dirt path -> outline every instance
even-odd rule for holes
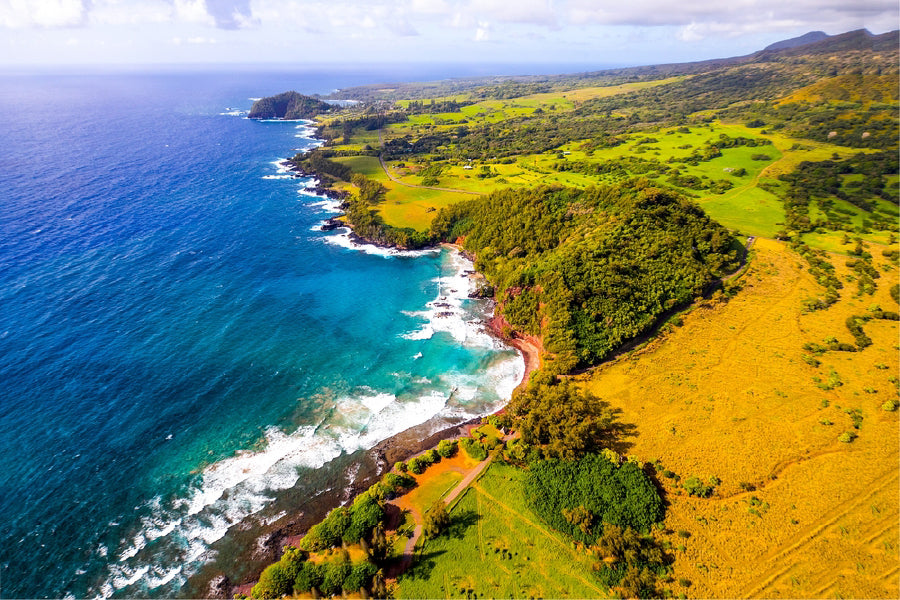
[[[443,498],[443,502],[449,506],[481,475],[496,455],[503,450],[504,446],[500,445],[485,459],[472,468],[449,494]],[[413,535],[406,543],[400,569],[401,573],[406,571],[411,565],[413,561],[415,548],[423,533],[424,527],[424,516],[414,507],[410,507],[410,513],[413,517],[415,524]],[[511,440],[517,437],[518,433],[505,435],[503,442]]]
[[[441,191],[445,192],[466,194],[479,196],[483,193],[477,192],[448,188],[410,184],[402,181],[393,175],[388,168],[383,158],[383,154],[379,154],[379,160],[382,168],[389,179],[393,182],[406,187],[429,190]],[[383,148],[383,135],[381,131],[379,131],[379,143]]]

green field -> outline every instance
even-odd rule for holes
[[[420,230],[427,230],[436,211],[443,207],[474,196],[430,189],[414,188],[395,183],[388,178],[381,166],[378,158],[370,156],[337,157],[333,160],[347,165],[357,172],[384,185],[388,190],[384,201],[376,207],[379,213],[387,224],[396,227],[410,227]]]
[[[421,546],[415,566],[398,580],[398,598],[437,598],[470,597],[473,593],[486,598],[568,597],[589,598],[607,597],[604,590],[592,573],[592,560],[582,551],[576,551],[565,537],[548,529],[524,503],[522,489],[525,472],[508,465],[493,463],[478,482],[461,497],[451,511],[453,522],[449,531]]]

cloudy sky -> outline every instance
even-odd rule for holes
[[[95,64],[282,63],[298,66],[331,63],[491,63],[604,66],[686,61],[746,54],[776,41],[819,29],[832,35],[864,27],[877,34],[898,28],[898,0],[279,0],[0,0],[0,66]]]

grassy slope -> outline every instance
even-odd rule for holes
[[[584,383],[623,412],[623,420],[638,427],[630,451],[645,459],[656,459],[683,478],[718,476],[722,481],[715,496],[706,500],[681,496],[667,483],[669,506],[666,523],[673,546],[686,545],[686,550],[676,552],[674,577],[692,582],[689,589],[672,582],[673,592],[698,597],[896,597],[898,589],[898,462],[897,413],[882,411],[881,404],[898,396],[889,378],[898,374],[897,322],[871,321],[865,329],[875,344],[859,353],[826,352],[818,369],[803,362],[801,345],[834,336],[843,341],[852,341],[843,321],[850,315],[863,314],[872,303],[896,310],[887,288],[899,279],[896,267],[886,267],[874,297],[852,298],[853,284],[842,290],[842,299],[828,311],[800,314],[801,300],[817,290],[797,256],[777,241],[758,240],[753,265],[744,277],[745,289],[729,303],[701,305],[685,318],[685,325],[643,351],[601,367]],[[845,409],[860,408],[864,417],[857,439],[849,445],[837,441],[838,435],[853,428]],[[817,387],[812,377],[826,378],[833,367],[844,384],[828,392]],[[761,517],[749,512],[752,495],[769,505]],[[842,277],[848,274],[841,257],[832,257]],[[757,491],[744,492],[741,482],[756,485]],[[687,541],[677,531],[688,532]]]
[[[475,161],[465,164],[448,165],[441,175],[438,187],[484,193],[507,187],[529,187],[542,183],[556,183],[584,188],[598,181],[616,181],[614,176],[596,177],[552,169],[559,160],[599,162],[630,156],[656,159],[664,163],[671,157],[685,157],[708,140],[716,140],[720,134],[769,139],[772,146],[725,148],[721,157],[695,165],[678,165],[683,174],[696,176],[711,181],[723,179],[733,182],[734,188],[722,194],[678,188],[695,198],[709,215],[728,227],[747,235],[773,237],[783,224],[784,212],[780,198],[758,186],[762,182],[777,183],[778,175],[790,172],[801,162],[828,160],[834,155],[846,156],[862,151],[831,144],[793,138],[774,132],[765,132],[734,123],[715,122],[699,126],[692,126],[687,134],[674,128],[628,135],[625,144],[588,153],[578,150],[585,140],[574,140],[552,152],[520,156],[511,164]],[[542,106],[547,112],[571,110],[574,105],[571,96],[580,99],[630,91],[630,85],[608,88],[589,88],[562,93],[542,94],[509,100],[491,100],[464,107],[461,113],[413,116],[408,123],[394,124],[385,129],[385,137],[422,134],[424,125],[438,129],[454,128],[459,120],[466,119],[471,124],[494,122],[532,112]],[[388,180],[375,157],[352,157],[337,159],[389,187],[389,192],[379,211],[387,224],[424,230],[428,227],[436,209],[466,199],[468,195],[437,190],[408,187]],[[422,177],[417,174],[428,162],[428,156],[419,158],[419,165],[411,161],[393,161],[388,165],[395,177],[409,185],[422,185]],[[842,232],[807,235],[806,243],[833,251],[841,251]],[[354,136],[353,144],[338,149],[355,148],[363,142],[377,144],[377,134],[367,132]],[[875,231],[862,237],[868,241],[885,244],[888,233]],[[855,213],[854,224],[861,224],[865,213],[849,204],[840,203]],[[479,179],[477,173],[486,164],[497,176]],[[733,177],[727,169],[745,168],[748,173],[742,177]],[[770,155],[770,161],[751,160],[751,156],[760,153]],[[658,141],[647,145],[636,143],[648,136]],[[669,185],[664,174],[657,179],[664,185]],[[815,218],[817,209],[813,207],[810,215]],[[662,85],[672,80],[664,80],[655,84]],[[561,160],[558,152],[567,152]]]
[[[594,598],[605,596],[602,587],[596,583],[590,570],[592,562],[583,552],[575,550],[563,536],[547,529],[524,504],[522,492],[524,471],[494,462],[483,475],[457,502],[451,513],[454,523],[448,533],[423,545],[415,567],[398,580],[400,598],[441,598],[466,596],[467,590],[472,590],[480,597],[507,598],[555,597]]]

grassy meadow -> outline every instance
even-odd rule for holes
[[[524,471],[499,463],[492,463],[479,480],[459,498],[450,513],[453,520],[448,532],[433,540],[426,541],[419,549],[415,566],[399,578],[397,585],[397,598],[458,598],[465,597],[516,598],[554,597],[598,598],[606,597],[605,592],[592,573],[591,568],[594,561],[582,551],[576,550],[562,534],[548,529],[532,511],[525,506],[522,491]]]
[[[669,502],[663,538],[675,549],[674,573],[669,586],[673,593],[697,597],[895,597],[898,587],[898,463],[897,412],[881,408],[897,398],[898,322],[872,319],[864,327],[874,343],[860,352],[825,352],[817,368],[805,362],[803,344],[827,339],[852,340],[844,322],[848,316],[863,314],[875,304],[892,311],[898,307],[887,291],[898,279],[897,268],[877,258],[882,275],[874,296],[854,297],[854,285],[846,285],[837,304],[825,311],[802,313],[802,300],[819,291],[800,258],[780,242],[756,240],[751,267],[742,278],[743,290],[728,302],[706,301],[684,317],[684,324],[639,351],[602,366],[581,380],[598,395],[623,411],[622,420],[637,427],[629,452],[649,461],[658,460],[664,470],[683,479],[716,477],[722,481],[711,498],[688,497],[672,478],[659,476]],[[851,275],[840,256],[831,257],[842,279]],[[858,436],[848,443],[838,440],[844,432]],[[858,429],[854,429],[853,412],[863,416]]]

